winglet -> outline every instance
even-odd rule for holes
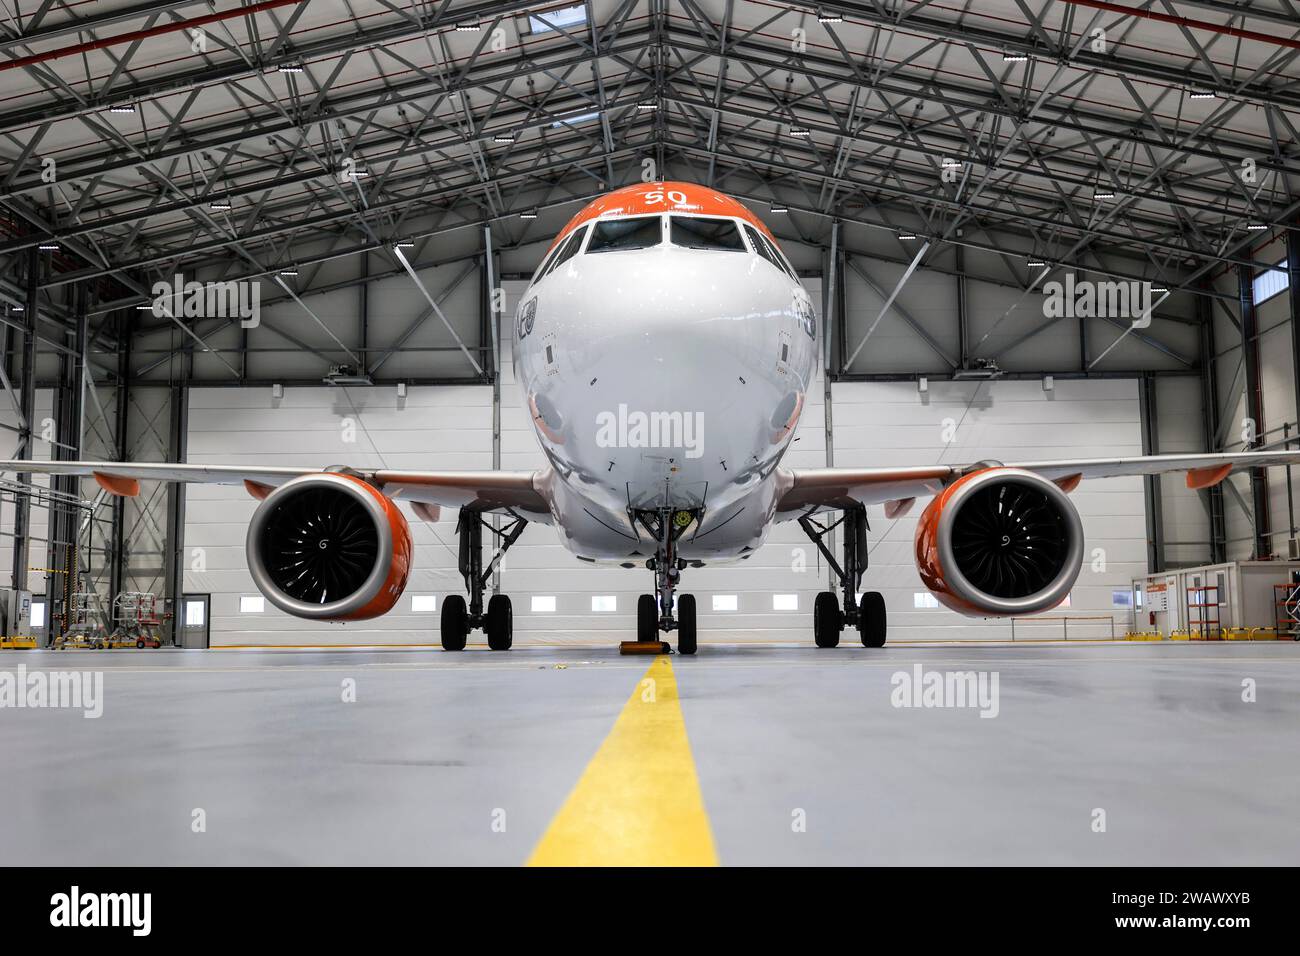
[[[1230,462],[1222,465],[1203,468],[1197,468],[1189,469],[1186,474],[1186,484],[1189,489],[1199,490],[1215,486],[1225,479],[1234,466]]]
[[[135,497],[139,495],[140,489],[139,479],[129,478],[93,470],[92,475],[99,486],[108,493],[119,497]]]

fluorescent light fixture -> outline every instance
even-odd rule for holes
[[[600,111],[593,111],[579,114],[572,114],[559,118],[551,123],[551,128],[558,128],[597,119],[600,115]]]
[[[153,304],[141,304],[136,307],[137,311],[153,311]]]
[[[1153,293],[1166,293],[1170,290],[1165,286],[1152,286],[1151,291]]]
[[[535,210],[529,210],[520,213],[519,218],[527,220],[535,220],[538,216],[538,212]]]
[[[1026,62],[1030,58],[1028,54],[1007,52],[1003,54],[1002,58],[1004,62]]]
[[[637,110],[641,112],[651,112],[656,111],[659,107],[658,103],[654,101],[645,101],[637,103]]]
[[[1094,192],[1094,200],[1103,200],[1115,198],[1116,194],[1112,191],[1106,190],[1102,190]]]
[[[424,594],[417,594],[412,595],[411,606],[412,613],[434,613],[436,610],[437,602],[436,595]]]
[[[227,200],[215,200],[210,203],[210,209],[217,210],[228,210],[232,209],[231,203]]]
[[[40,243],[37,248],[41,251],[59,251],[60,247],[58,243]]]
[[[788,208],[785,204],[779,203],[772,203],[769,210],[774,213],[784,213],[788,212]]]
[[[736,611],[738,608],[738,596],[733,594],[716,594],[712,596],[712,610],[717,611]]]
[[[287,270],[281,270],[279,273],[280,276],[291,277],[297,277],[299,274],[298,270],[294,269],[289,269]]]
[[[1190,99],[1213,99],[1217,98],[1217,93],[1211,90],[1198,90],[1200,89],[1190,91]]]
[[[541,595],[531,595],[530,608],[533,613],[553,613],[556,609],[556,598],[553,596]]]
[[[515,142],[515,135],[512,133],[498,133],[493,136],[494,142],[501,143],[511,143]]]
[[[128,114],[133,114],[137,111],[136,104],[121,104],[108,107],[107,112],[111,113]]]
[[[772,608],[776,611],[793,611],[798,610],[798,594],[772,594]]]
[[[415,247],[415,242],[410,240],[404,240],[396,243],[395,248],[400,249],[411,249]]]
[[[819,10],[817,14],[817,19],[819,23],[826,24],[838,24],[843,22],[843,16],[835,11]]]
[[[1034,257],[1028,257],[1027,264],[1030,267],[1044,267],[1048,264],[1044,260]]]
[[[806,138],[810,136],[811,132],[809,129],[801,127],[791,127],[789,130],[789,135],[800,138]]]
[[[963,161],[952,159],[944,159],[941,164],[943,169],[952,169],[961,168],[963,165]]]
[[[278,72],[283,73],[301,74],[306,70],[302,64],[282,64],[278,66]]]
[[[455,32],[479,32],[481,29],[481,23],[476,21],[463,21],[455,25]]]
[[[1263,231],[1269,228],[1268,224],[1264,223],[1253,222],[1246,224],[1246,231]]]
[[[913,240],[917,238],[916,234],[912,232],[905,231],[898,233],[898,238],[901,240]]]
[[[260,596],[241,596],[239,607],[240,613],[264,613],[265,609],[265,602],[264,597]]]

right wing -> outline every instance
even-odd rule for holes
[[[245,465],[207,465],[172,463],[0,460],[0,473],[74,475],[94,478],[100,486],[112,494],[131,496],[138,494],[140,480],[242,485],[255,497],[261,497],[280,484],[303,475],[342,470],[363,479],[393,499],[448,508],[470,507],[477,510],[518,512],[530,520],[549,524],[550,510],[547,493],[548,475],[543,471],[429,471],[339,469]]]

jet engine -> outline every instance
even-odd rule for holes
[[[248,566],[259,591],[276,606],[290,614],[304,618],[339,621],[362,620],[382,615],[393,607],[405,588],[412,561],[413,546],[408,523],[394,502],[365,481],[347,474],[330,472],[300,476],[274,489],[257,508],[247,533],[246,548]]]
[[[1066,492],[1051,481],[1029,471],[1003,467],[988,467],[961,477],[932,500],[918,521],[915,539],[916,560],[920,576],[939,601],[955,611],[974,616],[1007,616],[1032,614],[1053,608],[1065,599],[1079,574],[1083,555],[1082,523]]]

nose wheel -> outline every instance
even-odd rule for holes
[[[647,561],[647,567],[655,573],[655,594],[640,594],[637,605],[637,641],[620,644],[621,653],[670,653],[670,645],[660,637],[661,633],[676,632],[677,653],[692,656],[697,649],[696,601],[692,594],[675,594],[685,562],[677,557],[676,540],[699,518],[698,514],[683,510],[664,509],[654,512],[638,512],[635,517],[656,542],[656,556]]]

